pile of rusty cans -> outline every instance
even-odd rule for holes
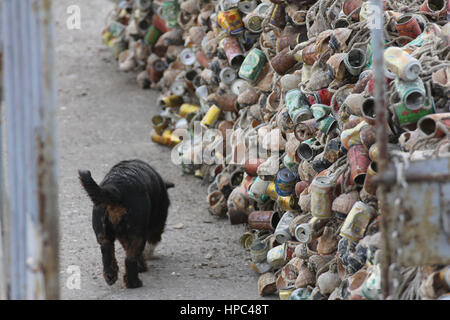
[[[160,90],[161,94],[156,106],[161,112],[152,118],[152,141],[172,148],[172,159],[185,174],[192,174],[209,184],[207,198],[211,215],[228,219],[231,224],[243,224],[246,231],[239,240],[243,248],[249,252],[249,269],[260,274],[257,286],[260,295],[278,295],[280,299],[300,300],[341,299],[381,299],[383,249],[378,191],[377,166],[381,155],[376,133],[375,81],[372,65],[373,52],[370,29],[377,26],[385,30],[386,129],[390,154],[410,161],[430,157],[449,157],[450,103],[450,0],[384,1],[383,19],[368,0],[216,0],[180,0],[158,1],[136,0],[121,2],[109,16],[101,37],[118,61],[120,70],[136,72],[138,86]],[[450,276],[447,226],[447,246],[440,263],[419,267],[397,267],[396,299],[449,299]],[[450,221],[449,195],[444,193],[444,212],[444,225]],[[397,181],[401,180],[401,160],[397,162]]]

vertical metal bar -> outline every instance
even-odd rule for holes
[[[57,168],[56,115],[56,92],[54,62],[54,30],[52,0],[41,0],[42,47],[43,95],[41,113],[43,123],[40,148],[39,147],[38,174],[39,202],[39,216],[45,237],[43,256],[45,263],[44,273],[46,293],[46,299],[59,299],[59,266],[58,251],[59,247],[58,220],[59,215],[58,196]]]
[[[2,109],[3,103],[3,48],[2,50],[3,42],[3,37],[2,32],[3,28],[0,28],[0,300],[5,300],[7,297],[7,281],[8,277],[7,256],[7,248],[5,228],[6,222],[6,213],[4,207],[5,206],[4,199],[4,182],[3,167],[4,163],[3,158],[3,113]],[[2,17],[2,4],[0,1],[0,17]]]
[[[388,140],[387,131],[386,101],[385,96],[386,87],[385,80],[384,51],[384,33],[383,0],[371,0],[372,10],[375,14],[373,18],[374,24],[371,29],[371,42],[373,50],[373,67],[375,88],[374,89],[374,94],[376,114],[376,136],[379,149],[379,160],[377,164],[378,171],[381,175],[387,169],[388,163],[388,155],[387,144]],[[380,203],[379,208],[381,216],[381,226],[383,241],[383,249],[384,255],[381,267],[382,272],[381,277],[382,293],[385,299],[389,296],[389,274],[388,272],[390,263],[389,248],[389,244],[387,232],[388,213],[386,209],[386,188],[382,183],[378,189],[377,197]]]
[[[51,0],[4,0],[2,14],[3,45],[4,53],[4,77],[6,116],[6,131],[8,167],[7,197],[10,205],[9,210],[10,276],[10,298],[15,299],[59,299],[58,272],[58,198],[56,160],[55,89],[53,63],[54,41],[51,6]]]

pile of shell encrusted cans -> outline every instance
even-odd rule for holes
[[[162,91],[157,106],[161,112],[152,119],[152,141],[172,147],[172,158],[185,174],[193,174],[209,184],[207,198],[210,214],[229,219],[232,224],[244,224],[249,227],[239,240],[251,257],[249,268],[260,274],[258,288],[260,295],[278,295],[280,299],[302,300],[321,299],[382,299],[382,261],[387,249],[383,245],[377,174],[377,163],[381,156],[376,136],[376,115],[372,61],[371,28],[383,28],[385,42],[384,55],[386,91],[386,128],[388,139],[389,161],[395,164],[391,186],[400,190],[388,213],[400,212],[398,225],[404,227],[392,232],[392,245],[400,261],[422,261],[421,265],[393,264],[391,299],[449,299],[450,273],[450,216],[448,167],[440,177],[437,189],[421,190],[417,194],[438,194],[427,203],[406,207],[411,191],[427,184],[415,176],[408,178],[408,164],[428,160],[449,162],[450,94],[450,8],[448,0],[386,0],[381,14],[370,2],[361,0],[218,0],[154,1],[122,1],[110,15],[101,38],[112,51],[122,71],[136,71],[138,86]],[[402,247],[405,243],[420,245],[421,249]],[[423,234],[406,240],[412,230]]]

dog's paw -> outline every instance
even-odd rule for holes
[[[124,276],[123,280],[124,282],[124,286],[127,288],[137,288],[142,287],[143,283],[142,282],[139,278],[131,279],[125,275]]]
[[[108,285],[112,285],[116,282],[118,278],[117,271],[112,271],[110,272],[104,272],[103,275],[105,280]]]

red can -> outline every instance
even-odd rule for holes
[[[248,175],[253,176],[257,176],[257,170],[260,164],[261,164],[266,160],[264,159],[258,159],[252,158],[254,159],[248,159],[245,164],[245,170]]]
[[[400,16],[396,23],[396,29],[399,35],[402,36],[406,36],[411,38],[414,39],[419,35],[423,32],[422,31],[419,24],[417,20],[413,15],[409,14],[405,14],[401,16]],[[405,44],[411,41],[409,40],[403,40],[402,43]]]
[[[367,149],[364,145],[360,144],[361,145],[354,145],[349,148],[348,153],[348,159],[350,166],[350,177],[353,182],[358,186],[362,187],[366,176],[367,170],[370,164],[369,154]]]
[[[233,67],[239,67],[242,63],[245,57],[239,43],[238,39],[234,37],[225,37],[222,41],[222,43],[221,43],[226,54],[229,65]]]
[[[419,10],[422,12],[428,12],[437,14],[438,17],[441,17],[446,16],[447,11],[446,2],[445,0],[425,0],[422,5],[421,5]],[[447,6],[449,5],[448,3]]]
[[[309,45],[302,50],[302,59],[305,64],[312,65],[317,61],[318,57],[315,48],[316,50],[315,45],[314,43]]]
[[[359,21],[360,19],[360,9],[363,3],[363,1],[361,0],[345,0],[343,6],[343,11],[347,16],[353,12],[355,10],[356,10],[352,15],[351,18],[355,21]],[[357,10],[356,9],[360,8]]]
[[[205,68],[209,68],[209,65],[210,61],[202,50],[199,50],[196,55],[196,59],[199,64]]]

